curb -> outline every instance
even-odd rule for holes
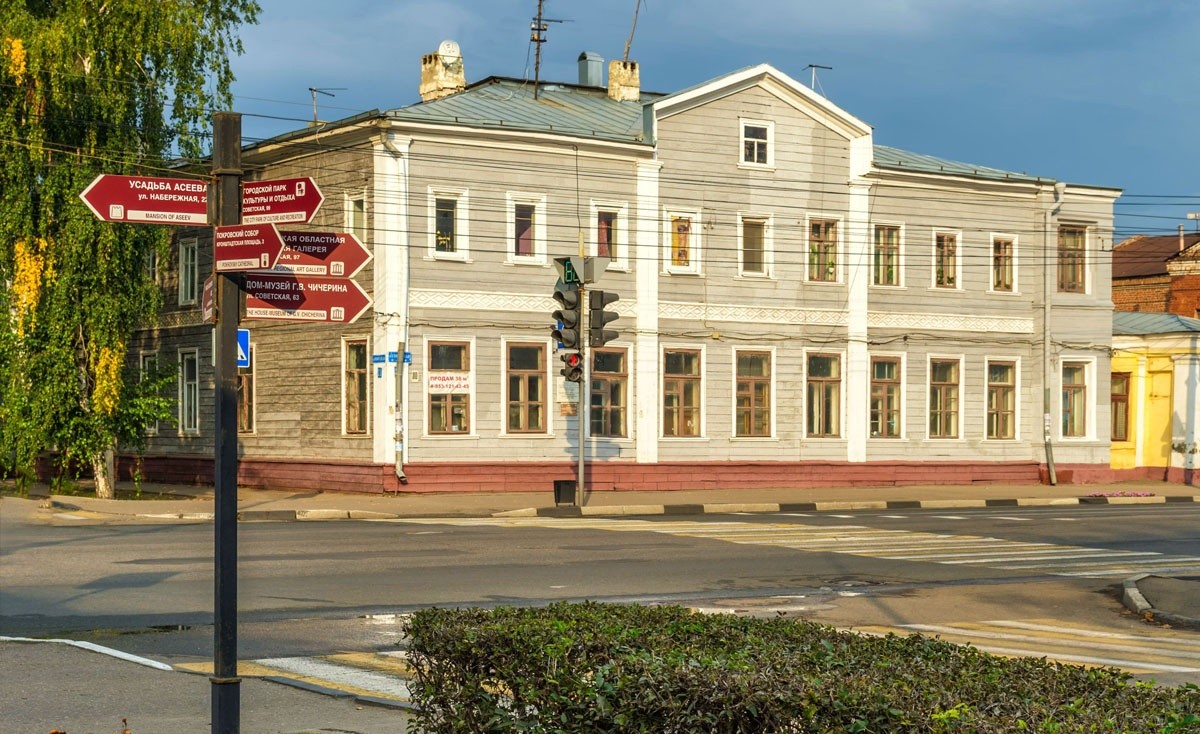
[[[1139,574],[1122,582],[1122,601],[1125,607],[1148,621],[1158,622],[1181,627],[1200,628],[1200,618],[1187,616],[1155,609],[1138,588],[1137,583],[1154,574]]]
[[[1111,496],[1052,498],[850,501],[835,501],[790,503],[638,505],[584,507],[560,506],[549,508],[531,508],[494,513],[492,517],[573,517],[635,515],[686,515],[693,514],[822,512],[837,511],[986,508],[997,507],[1022,507],[1071,506],[1099,504],[1126,505],[1175,503],[1200,503],[1200,496],[1179,495],[1175,496]]]

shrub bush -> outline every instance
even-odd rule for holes
[[[1200,732],[1200,689],[1189,684],[1175,689],[1131,682],[1129,675],[1113,669],[1088,669],[1041,660],[999,658],[969,647],[914,635],[877,637],[855,634],[804,621],[695,614],[684,608],[561,603],[542,608],[428,609],[414,614],[407,629],[415,711],[411,731],[438,733],[526,732],[575,734],[642,732],[655,734],[805,732],[1126,732],[1132,734]]]

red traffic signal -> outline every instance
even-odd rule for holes
[[[583,359],[583,355],[578,352],[573,351],[560,354],[560,359],[564,365],[560,372],[568,382],[582,382]]]

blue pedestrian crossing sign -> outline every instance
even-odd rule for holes
[[[248,329],[237,329],[237,368],[250,368],[250,333]]]

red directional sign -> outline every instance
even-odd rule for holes
[[[346,277],[354,277],[372,259],[372,255],[353,234],[342,232],[316,232],[280,231],[284,247],[273,269],[277,272],[288,272],[299,275],[324,275]]]
[[[257,225],[240,225],[220,226],[214,227],[214,269],[220,272],[268,269],[274,266],[284,246],[280,233],[273,224],[259,224]]]
[[[207,197],[207,182],[203,180],[100,174],[79,196],[98,218],[104,221],[150,223],[177,225],[202,225],[208,222]]]
[[[311,177],[295,178],[242,183],[243,202],[242,209],[242,223],[247,224],[272,223],[308,223],[325,198]]]
[[[245,277],[245,314],[247,319],[260,319],[294,321],[327,322],[349,324],[361,316],[373,301],[354,280],[346,278],[315,276],[300,276],[276,273],[247,273]]]

